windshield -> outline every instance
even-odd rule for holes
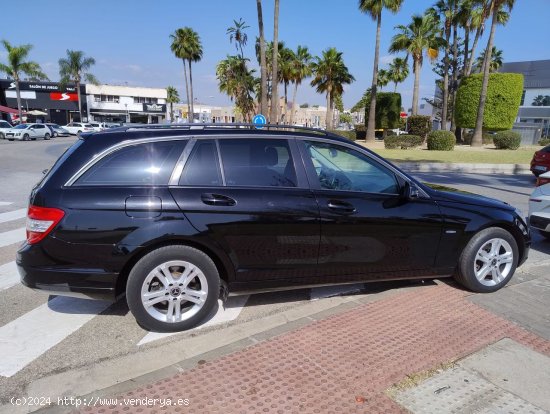
[[[25,129],[29,126],[26,124],[22,124],[18,125],[15,127],[13,128],[16,129]]]

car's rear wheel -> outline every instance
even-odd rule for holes
[[[220,288],[220,280],[216,266],[208,256],[199,250],[188,246],[175,245],[160,248],[149,253],[136,263],[129,274],[126,290],[128,306],[139,324],[146,329],[159,332],[173,332],[185,330],[193,327],[200,323],[214,308],[217,304]]]
[[[44,137],[44,140],[50,140],[50,134],[46,133]]]
[[[78,130],[76,135],[79,137],[80,137],[82,133],[83,132],[79,130],[79,132]]]
[[[484,293],[496,291],[506,285],[513,275],[517,266],[519,253],[516,240],[509,232],[501,228],[494,227],[485,229],[474,235],[465,248],[462,253],[459,262],[458,271],[455,277],[457,281],[467,288],[475,292]]]

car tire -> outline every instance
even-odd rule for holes
[[[47,132],[44,137],[44,140],[50,140],[50,136]]]
[[[218,270],[210,257],[198,249],[182,245],[172,245],[157,249],[147,254],[136,263],[129,274],[126,287],[127,303],[138,324],[147,330],[159,332],[175,332],[190,329],[198,324],[213,311],[217,305],[220,291],[220,280]]]
[[[4,133],[0,132],[0,139],[5,139],[5,137]]]
[[[81,136],[82,132],[83,131],[77,131],[77,134],[76,134],[79,138]]]
[[[30,139],[28,134],[26,134],[23,136],[23,140],[26,141]]]
[[[519,251],[515,237],[503,228],[492,227],[482,230],[473,236],[462,252],[455,278],[463,286],[472,291],[479,293],[487,293],[496,291],[505,286],[512,277],[517,266],[519,255]]]

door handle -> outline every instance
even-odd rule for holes
[[[355,214],[357,211],[355,207],[351,204],[349,203],[336,200],[330,200],[327,205],[329,209],[341,214]]]
[[[204,193],[200,196],[203,203],[208,205],[223,206],[232,206],[236,205],[236,201],[233,199],[227,196],[216,194],[208,193]]]

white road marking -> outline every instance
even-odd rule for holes
[[[27,210],[26,208],[24,209],[20,209],[7,212],[3,213],[0,213],[0,223],[11,221],[23,218],[25,218],[27,214]]]
[[[17,229],[5,232],[0,233],[0,247],[3,247],[20,242],[26,239],[26,228],[22,227]]]
[[[19,283],[20,278],[17,269],[15,261],[13,261],[0,266],[0,291],[7,289]]]
[[[0,355],[4,356],[0,361],[0,376],[11,377],[37,358],[80,328],[86,323],[109,306],[109,302],[98,301],[65,297],[57,297],[1,327],[0,328]]]
[[[7,206],[13,204],[13,202],[10,202],[0,201],[0,206]]]
[[[318,300],[318,299],[342,295],[361,291],[366,286],[362,283],[357,284],[342,285],[332,286],[328,286],[313,288],[310,291],[310,300]]]
[[[240,296],[232,296],[228,298],[225,304],[225,310],[220,300],[218,310],[214,316],[206,322],[191,330],[199,329],[231,321],[238,317],[246,303],[250,295],[244,295]],[[182,333],[183,332],[166,333],[149,332],[143,337],[137,345],[139,346],[161,339]],[[188,332],[190,331],[183,331]]]

